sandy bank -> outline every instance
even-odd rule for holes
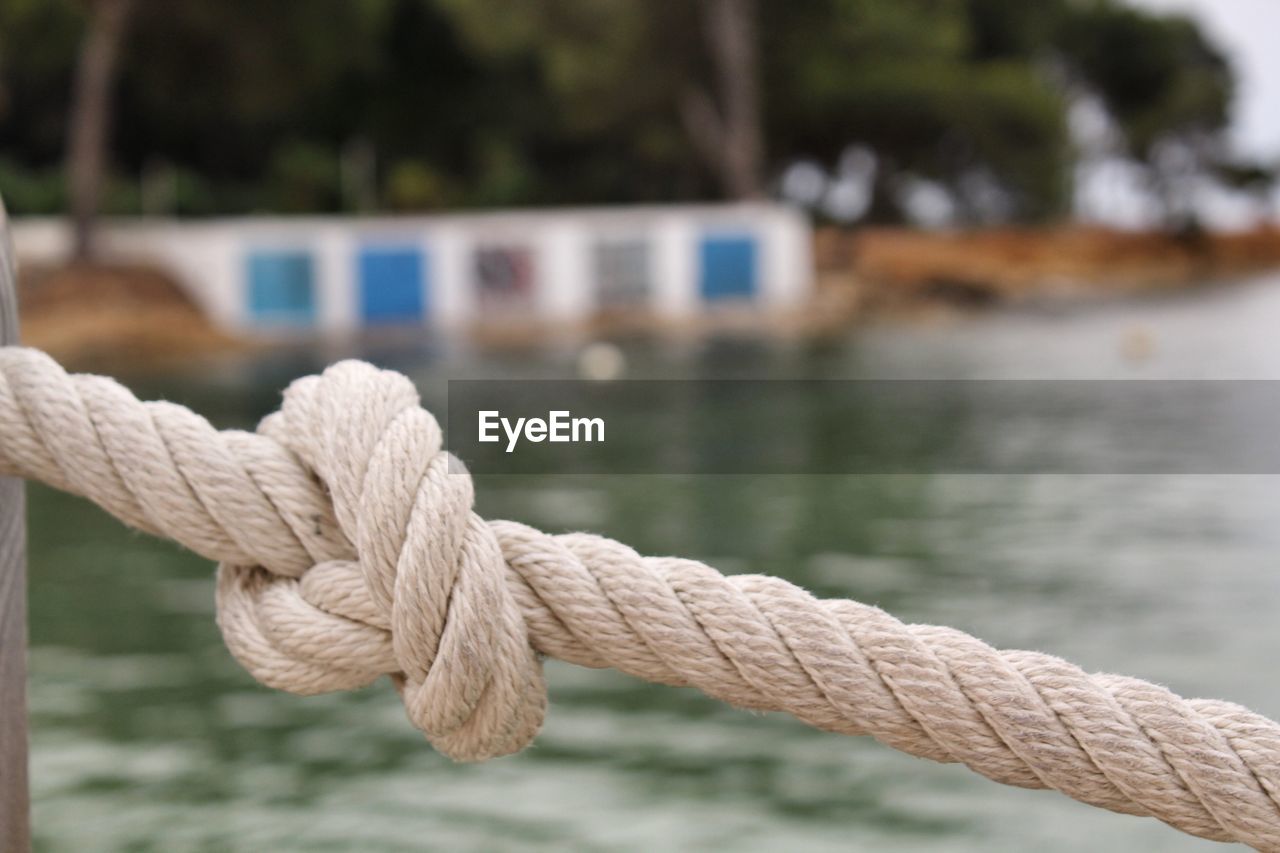
[[[1280,268],[1280,228],[1272,227],[1240,232],[1178,235],[1164,232],[1121,232],[1098,228],[1066,227],[1053,229],[995,229],[947,232],[927,232],[904,229],[820,229],[815,236],[815,259],[820,290],[841,292],[857,303],[858,315],[943,302],[976,307],[1028,298],[1070,298],[1128,294],[1184,288]]]
[[[92,368],[101,361],[110,363],[175,360],[243,349],[247,344],[214,327],[173,279],[148,267],[71,265],[54,269],[20,266],[18,287],[21,343],[42,349],[76,369]]]

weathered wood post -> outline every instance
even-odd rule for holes
[[[27,650],[24,494],[21,480],[0,477],[0,848],[11,853],[30,850],[30,823],[28,781],[28,748],[26,690],[26,662]],[[17,300],[14,258],[7,214],[0,201],[0,345],[17,343]]]

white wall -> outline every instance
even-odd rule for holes
[[[673,213],[659,219],[654,230],[655,251],[653,267],[654,309],[659,316],[669,318],[685,317],[696,312],[698,303],[697,230],[690,218]]]
[[[245,254],[254,249],[300,249],[313,255],[318,330],[327,333],[347,333],[359,327],[356,249],[365,243],[414,244],[424,249],[428,267],[427,324],[442,327],[464,326],[479,320],[471,257],[477,244],[517,243],[531,246],[535,252],[538,321],[569,322],[589,317],[597,307],[592,278],[592,245],[598,238],[647,238],[651,243],[652,310],[661,317],[676,318],[695,315],[702,307],[698,291],[698,253],[700,236],[710,233],[753,234],[758,240],[759,305],[763,310],[790,309],[806,302],[812,287],[811,229],[805,216],[779,205],[749,205],[634,207],[394,218],[314,217],[254,217],[186,222],[142,220],[108,222],[103,229],[103,252],[120,259],[154,264],[170,270],[217,323],[233,329],[253,328],[245,296]],[[70,233],[61,219],[15,220],[13,234],[19,262],[55,262],[66,255]]]

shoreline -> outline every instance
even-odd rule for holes
[[[814,251],[819,290],[852,291],[865,312],[874,313],[933,302],[978,308],[1037,298],[1068,300],[1182,290],[1280,268],[1280,227],[1273,225],[1242,231],[1179,234],[1153,231],[1133,232],[1082,226],[1047,228],[1002,228],[933,232],[893,228],[870,228],[853,231],[822,227],[815,232]]]
[[[942,232],[894,228],[817,228],[813,243],[815,289],[808,305],[798,311],[763,315],[751,306],[723,306],[694,319],[672,322],[641,313],[606,316],[568,328],[539,325],[480,326],[459,332],[479,346],[520,347],[555,340],[641,335],[685,339],[712,334],[758,334],[783,337],[819,337],[842,333],[873,321],[915,321],[969,314],[1037,300],[1074,304],[1192,290],[1280,268],[1280,226],[1261,227],[1249,231],[1184,235],[1069,226],[1049,229],[1005,228]],[[20,265],[19,289],[22,340],[71,365],[85,366],[105,361],[179,362],[276,346],[223,331],[202,314],[179,284],[155,269],[134,265],[70,265],[56,268]],[[388,336],[409,336],[411,329],[391,329]]]

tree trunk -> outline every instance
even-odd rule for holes
[[[111,102],[120,47],[134,0],[94,0],[90,4],[88,28],[80,50],[70,119],[66,166],[73,233],[73,257],[79,261],[91,258],[94,251],[94,237],[104,176],[107,140],[110,127]]]
[[[760,94],[755,0],[702,0],[705,33],[716,77],[715,96],[700,88],[689,89],[681,105],[686,129],[695,145],[719,180],[726,195],[735,199],[755,199],[763,196],[763,170],[764,152]]]

